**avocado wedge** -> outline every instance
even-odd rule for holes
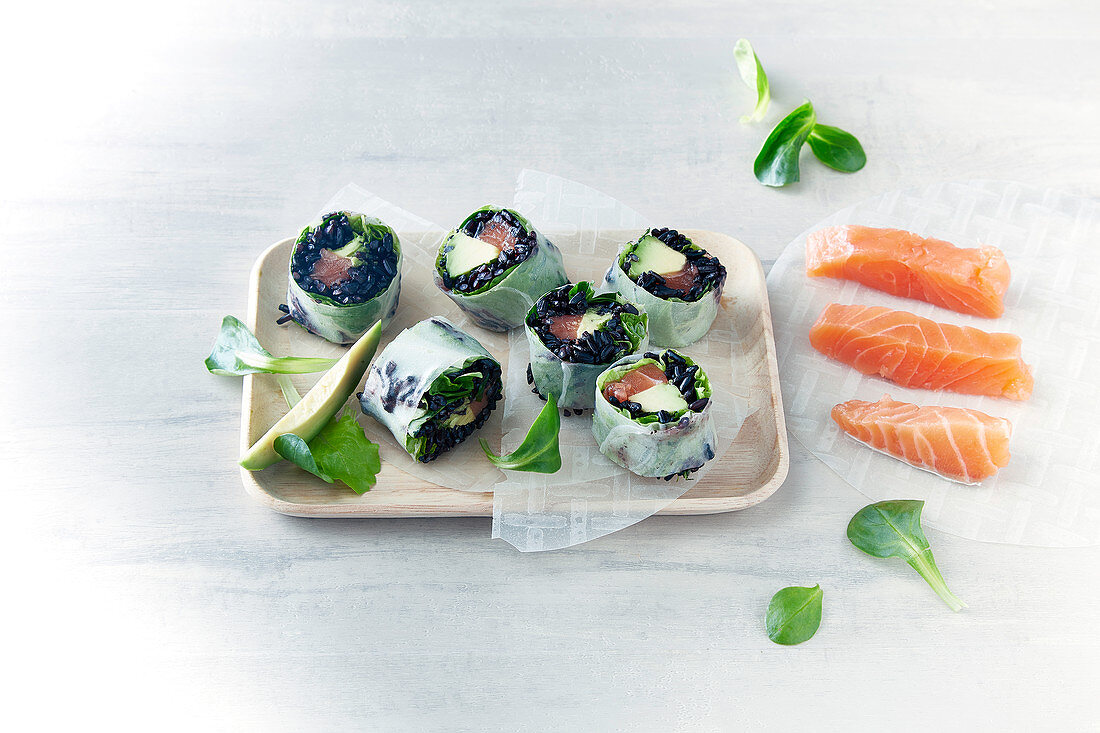
[[[289,433],[297,435],[307,442],[313,439],[337,412],[342,408],[361,381],[377,349],[381,332],[381,320],[354,343],[343,356],[285,416],[275,423],[240,459],[240,465],[249,470],[260,470],[283,459],[274,449],[274,441],[278,436]]]

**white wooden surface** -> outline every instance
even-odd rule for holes
[[[240,385],[207,375],[201,365],[222,314],[244,311],[249,264],[266,244],[285,236],[348,180],[446,225],[487,201],[508,201],[515,173],[524,166],[558,172],[606,190],[667,225],[723,230],[754,246],[766,262],[798,231],[836,209],[881,191],[950,178],[1008,178],[1100,196],[1100,6],[1080,1],[888,4],[874,2],[680,3],[349,2],[208,2],[34,5],[4,11],[0,200],[1,304],[0,483],[4,490],[5,667],[16,672],[0,717],[43,729],[102,720],[118,729],[345,730],[722,730],[727,729],[1096,730],[1099,549],[1052,551],[980,544],[929,532],[941,569],[970,609],[953,615],[906,566],[861,556],[843,537],[847,519],[865,502],[793,443],[790,479],[760,506],[730,515],[655,519],[573,551],[525,556],[488,539],[489,520],[316,521],[275,515],[244,495],[235,467]],[[848,177],[807,162],[800,186],[768,190],[751,179],[751,161],[770,124],[805,96],[815,101],[821,120],[856,131],[870,155],[866,170]],[[815,639],[799,648],[776,647],[763,635],[762,614],[772,592],[786,585],[815,583],[825,588],[825,619]],[[736,121],[751,103],[732,70],[731,47],[739,35],[753,39],[776,89],[769,124],[747,128]]]

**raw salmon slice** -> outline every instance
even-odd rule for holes
[[[960,248],[946,241],[922,237],[903,230],[847,225],[824,228],[809,235],[806,252],[807,274],[852,280],[872,288],[898,296],[920,300],[963,313],[998,318],[1004,311],[1003,299],[1010,280],[1010,269],[1003,253],[995,247]]]
[[[517,234],[514,228],[500,216],[495,216],[484,224],[478,233],[477,238],[502,250],[513,250],[517,240]]]
[[[609,399],[613,397],[621,403],[626,401],[635,395],[658,384],[667,383],[668,379],[664,372],[657,364],[648,363],[626,373],[618,380],[607,384],[603,391],[604,396]]]
[[[864,374],[880,376],[902,386],[1026,400],[1030,397],[1034,382],[1029,366],[1021,360],[1021,338],[1008,333],[988,333],[979,329],[939,323],[910,313],[877,306],[829,304],[822,312],[809,334],[811,345],[825,355],[849,365]]]
[[[678,272],[661,275],[668,287],[688,293],[696,282],[698,274],[698,270],[691,262],[687,262]]]
[[[328,248],[321,248],[321,258],[316,260],[311,271],[310,276],[330,287],[341,281],[348,279],[348,272],[352,265],[353,259],[337,254]]]
[[[1010,461],[1009,442],[1012,426],[1008,420],[994,417],[973,409],[936,406],[923,406],[893,400],[887,395],[876,402],[853,400],[834,406],[830,415],[842,430],[864,444],[914,466],[962,483],[975,484],[993,475]]]
[[[561,315],[550,318],[548,324],[549,330],[552,335],[559,339],[566,340],[572,340],[577,338],[578,331],[583,320],[583,315]]]

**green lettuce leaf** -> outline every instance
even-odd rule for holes
[[[741,78],[749,89],[756,92],[757,98],[755,108],[751,114],[742,116],[740,122],[745,123],[758,121],[763,118],[767,111],[770,101],[770,89],[768,80],[761,63],[750,43],[747,39],[742,38],[737,41],[734,48],[734,56]]]
[[[552,474],[561,468],[562,462],[559,444],[560,418],[555,397],[550,394],[544,407],[536,418],[520,446],[514,452],[498,457],[491,452],[488,442],[483,438],[479,438],[479,442],[489,461],[500,468],[512,470]]]
[[[255,373],[300,374],[324,371],[332,367],[338,359],[305,357],[275,357],[261,346],[256,337],[242,321],[230,315],[224,317],[219,333],[211,352],[204,362],[206,367],[211,373],[224,376],[242,376]]]
[[[369,491],[376,483],[376,475],[381,468],[378,446],[369,440],[353,414],[346,410],[341,417],[332,419],[308,445],[301,437],[293,434],[282,435],[275,439],[274,448],[279,455],[303,469],[329,483],[339,480],[359,494]]]

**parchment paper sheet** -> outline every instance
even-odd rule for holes
[[[1010,183],[978,181],[932,185],[924,189],[889,193],[840,211],[802,234],[788,245],[767,277],[788,427],[793,436],[849,483],[872,500],[914,498],[926,500],[923,518],[928,525],[953,534],[982,541],[1057,547],[1100,544],[1100,249],[1100,206],[1097,202],[1050,190]],[[1029,402],[903,388],[878,378],[865,376],[814,351],[808,342],[808,330],[829,302],[875,304],[912,312],[938,321],[1018,334],[1022,338],[1024,359],[1034,370],[1035,390]],[[991,319],[964,315],[917,301],[890,296],[851,282],[805,276],[805,240],[809,231],[843,223],[905,229],[965,246],[994,245],[1004,250],[1013,273],[1003,318]],[[1013,422],[1010,464],[979,487],[955,484],[865,448],[841,432],[828,416],[833,405],[849,399],[876,400],[884,394],[917,404],[971,407]]]

